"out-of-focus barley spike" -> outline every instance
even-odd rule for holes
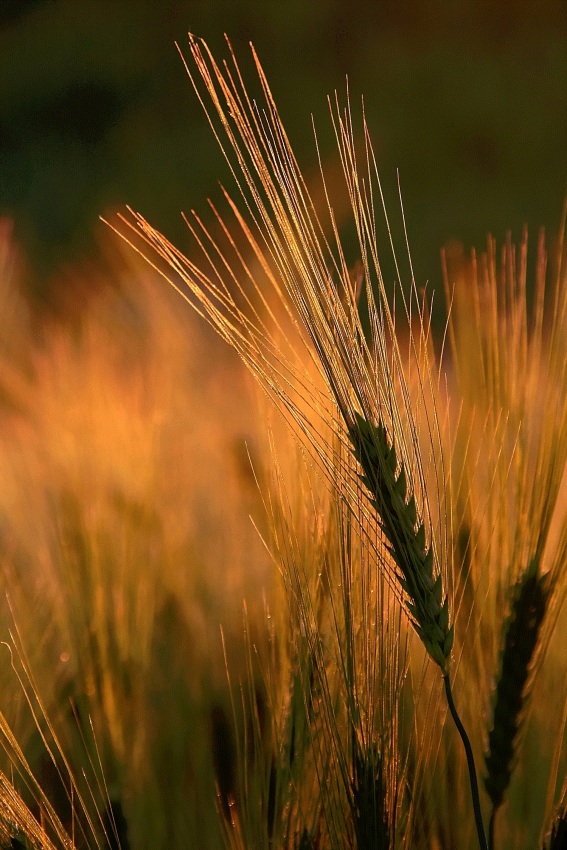
[[[369,848],[373,850],[390,850],[390,827],[387,814],[386,789],[384,778],[384,767],[381,754],[375,744],[364,750],[357,744],[355,749],[352,786],[352,800],[354,828],[358,850]]]
[[[548,598],[547,579],[538,574],[537,565],[535,569],[529,569],[514,589],[509,618],[505,624],[499,668],[493,704],[492,727],[489,733],[489,747],[485,759],[487,773],[484,779],[484,785],[495,810],[502,804],[512,774],[516,740],[520,726],[522,711],[528,695],[527,687],[533,658],[538,646],[539,635],[547,609]]]

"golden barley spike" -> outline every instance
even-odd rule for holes
[[[442,672],[449,708],[465,746],[480,848],[486,848],[472,748],[453,702],[448,670],[453,636],[445,578],[451,573],[446,551],[439,560],[429,534],[431,518],[419,516],[416,501],[427,496],[415,412],[396,335],[395,318],[389,305],[378,258],[373,193],[375,189],[382,196],[366,123],[363,128],[366,145],[365,173],[359,171],[350,108],[331,110],[345,180],[357,230],[368,299],[372,340],[369,345],[359,317],[332,206],[329,210],[336,252],[327,239],[292,150],[256,54],[254,58],[265,98],[264,110],[249,98],[233,55],[233,69],[218,66],[205,44],[191,37],[191,53],[214,107],[210,111],[188,66],[188,73],[233,173],[251,217],[252,230],[230,201],[243,233],[311,355],[316,358],[343,422],[392,558],[384,563],[389,579],[394,577],[406,598],[406,607],[419,637]],[[198,221],[199,232],[191,227],[202,247],[201,229],[214,255],[222,259],[218,268],[204,249],[214,280],[187,259],[139,216],[134,216],[145,242],[181,275],[196,301],[196,307],[237,350],[288,418],[298,426],[335,485],[337,469],[320,440],[317,421],[320,415],[342,441],[344,432],[325,392],[313,400],[311,387],[306,387],[294,366],[284,357],[263,323],[247,316],[229,293],[243,270],[232,267],[215,241]],[[435,380],[422,349],[429,335],[420,309],[421,328],[419,340],[409,334],[420,385],[419,406],[427,408],[427,389]],[[426,412],[431,454],[443,467],[436,412],[430,420]],[[354,490],[348,469],[339,484],[348,501]],[[344,284],[345,299],[332,280],[333,269]],[[401,293],[406,316],[411,325],[412,309]],[[292,385],[298,377],[301,400],[299,406]],[[230,282],[223,281],[223,269],[228,271]],[[221,138],[221,127],[228,140],[226,147]],[[285,291],[296,310],[291,312]]]

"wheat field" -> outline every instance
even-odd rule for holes
[[[339,95],[328,101],[342,168],[309,187],[301,174],[257,56],[253,54],[263,101],[250,98],[234,55],[218,64],[204,43],[192,38],[183,61],[233,173],[235,189],[224,190],[224,209],[186,216],[194,247],[186,257],[138,213],[110,216],[104,269],[75,268],[65,291],[75,292],[59,319],[38,317],[22,296],[23,264],[6,222],[0,231],[0,356],[2,663],[0,670],[0,846],[10,848],[245,848],[249,850],[524,848],[559,850],[567,841],[567,658],[562,643],[567,583],[567,259],[562,228],[547,244],[543,234],[468,255],[452,244],[442,252],[447,320],[443,335],[432,329],[433,294],[414,279],[403,213],[396,230],[383,207],[378,168],[363,110]],[[346,219],[358,235],[353,257],[340,240]],[[393,255],[398,280],[383,280],[380,256]],[[378,222],[386,217],[391,244],[377,244]]]

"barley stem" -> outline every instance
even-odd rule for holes
[[[453,697],[448,673],[443,678],[448,705],[451,714],[463,743],[466,754],[475,820],[479,842],[481,850],[488,850],[488,846],[484,829],[481,810],[478,783],[473,753],[469,739],[456,708]]]

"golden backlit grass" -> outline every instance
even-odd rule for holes
[[[153,262],[166,264],[164,275],[233,346],[288,419],[303,434],[306,447],[357,522],[358,535],[368,540],[360,515],[375,523],[374,558],[431,658],[440,666],[450,708],[465,745],[478,841],[486,847],[472,751],[452,702],[453,676],[470,721],[475,724],[477,762],[485,746],[484,719],[490,710],[485,695],[496,686],[486,763],[485,786],[492,803],[488,844],[496,842],[496,816],[508,787],[529,690],[563,600],[566,522],[559,496],[566,462],[565,262],[560,241],[549,305],[544,303],[546,273],[543,246],[539,247],[534,310],[526,308],[526,241],[517,254],[509,245],[498,270],[490,244],[484,274],[478,279],[474,265],[456,281],[448,275],[447,295],[452,307],[450,330],[456,378],[464,401],[446,398],[446,379],[432,356],[428,315],[410,271],[410,290],[396,289],[397,312],[392,311],[381,271],[376,234],[382,194],[368,128],[362,121],[362,154],[358,153],[350,104],[329,103],[357,237],[371,328],[363,328],[331,201],[324,222],[312,202],[259,62],[253,54],[264,103],[249,98],[235,57],[219,65],[203,43],[191,38],[189,76],[232,171],[246,214],[225,194],[234,225],[265,272],[262,279],[254,278],[234,241],[220,242],[195,214],[188,224],[202,252],[200,261],[186,258],[138,214],[133,216],[132,231],[120,229]],[[233,293],[247,279],[265,304],[269,291],[291,310],[298,337],[296,358],[277,342],[255,305],[240,302]],[[321,378],[311,386],[294,363],[311,358]],[[446,771],[463,771],[454,752],[444,756],[444,742],[434,745]],[[344,461],[350,447],[359,463],[369,502],[355,485],[357,469]],[[356,831],[361,806],[354,801],[352,815],[357,846],[371,845],[377,841]],[[483,534],[497,563],[492,570],[489,558],[476,559]],[[346,770],[355,786],[361,774],[355,749]],[[491,649],[475,659],[474,644],[486,631]],[[470,841],[465,810],[459,810],[460,843]],[[454,628],[462,630],[455,649],[456,671],[450,672]],[[405,324],[409,356],[402,356],[398,340]],[[534,395],[543,378],[546,390]],[[333,770],[343,772],[339,759]]]
[[[0,838],[27,841],[28,846],[219,847],[237,850],[448,849],[488,847],[557,849],[564,833],[567,799],[565,610],[567,551],[567,264],[561,232],[548,263],[543,238],[538,243],[533,307],[528,296],[527,242],[468,258],[453,248],[444,257],[448,322],[446,340],[433,340],[427,299],[414,279],[405,238],[377,245],[377,217],[385,213],[369,131],[363,117],[359,138],[350,103],[329,102],[357,241],[357,257],[346,258],[323,166],[317,204],[299,169],[257,57],[263,104],[250,100],[235,58],[220,66],[201,42],[191,38],[190,77],[236,178],[239,202],[225,192],[226,216],[213,207],[210,226],[195,213],[187,218],[195,249],[187,258],[137,213],[122,219],[117,229],[154,267],[116,253],[112,280],[84,270],[97,294],[69,312],[65,323],[34,324],[22,307],[10,238],[2,241],[3,300],[19,318],[0,339],[2,583],[5,595],[1,714],[5,756],[0,777]],[[398,276],[392,295],[379,265],[383,250],[392,251]],[[448,711],[469,733],[472,748],[466,756]],[[476,803],[473,759],[481,782]]]
[[[78,777],[84,763],[93,784],[88,755],[98,768],[99,753],[110,796],[127,808],[131,844],[181,843],[186,835],[202,836],[203,846],[218,846],[211,736],[215,717],[230,712],[219,627],[222,622],[235,676],[243,673],[242,601],[246,596],[252,624],[260,613],[273,583],[265,550],[249,517],[260,502],[247,452],[257,457],[263,438],[256,426],[257,411],[242,368],[231,354],[157,289],[152,274],[116,253],[112,280],[77,269],[77,286],[87,273],[92,293],[87,306],[76,305],[65,322],[51,321],[36,334],[7,322],[2,347],[7,402],[1,409],[2,640],[17,628],[46,711]],[[52,773],[3,646],[1,709],[33,765],[52,785]],[[13,301],[24,303],[6,264],[2,281]],[[7,391],[18,383],[18,404],[12,404]],[[104,808],[106,794],[94,789],[98,807]],[[255,474],[263,477],[260,459]]]

